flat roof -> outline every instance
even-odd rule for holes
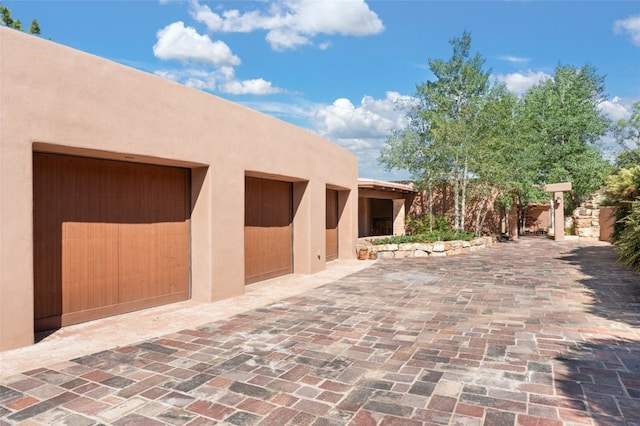
[[[383,181],[372,179],[362,178],[358,178],[358,189],[367,189],[379,191],[400,193],[407,194],[417,194],[418,192],[413,188],[412,184],[407,184],[396,182]]]

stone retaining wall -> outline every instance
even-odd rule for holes
[[[496,241],[496,237],[479,237],[469,241],[460,241],[460,240],[441,242],[427,243],[412,243],[390,244],[374,245],[368,241],[360,242],[356,247],[356,252],[360,260],[369,259],[392,258],[443,256],[455,255],[468,253],[477,250],[493,245]]]
[[[575,232],[581,239],[592,240],[598,240],[600,236],[600,224],[599,220],[600,210],[597,208],[591,208],[581,207],[574,210],[573,221]]]

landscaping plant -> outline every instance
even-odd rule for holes
[[[633,269],[640,271],[640,201],[634,201],[630,213],[622,220],[623,228],[615,244],[621,262]]]

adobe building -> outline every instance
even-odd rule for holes
[[[359,178],[358,183],[358,237],[405,235],[405,217],[410,208],[415,197],[418,193],[412,185],[396,182],[381,181],[373,179]]]
[[[353,258],[358,229],[358,207],[357,159],[345,150],[308,131],[203,92],[8,28],[0,28],[0,340],[0,351],[34,343],[34,332],[187,299],[210,302],[242,294],[249,283],[285,274],[310,274],[323,270],[328,259]]]

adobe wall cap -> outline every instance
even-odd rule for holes
[[[564,182],[562,183],[548,184],[544,186],[545,191],[550,192],[561,192],[570,191],[572,190],[572,186],[571,182]]]

